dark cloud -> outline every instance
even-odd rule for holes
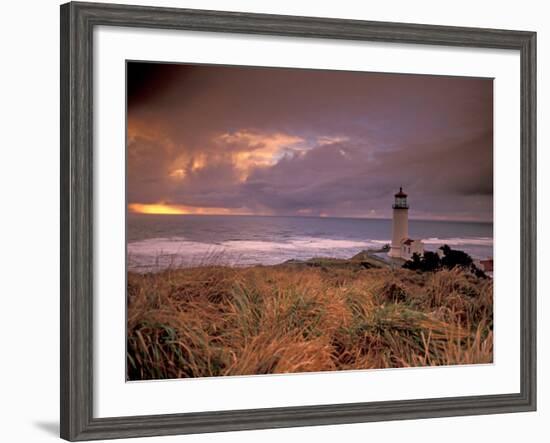
[[[343,216],[390,216],[392,194],[401,185],[410,194],[411,216],[431,218],[492,219],[493,153],[493,85],[491,79],[285,69],[128,63],[128,201],[139,203],[166,203],[196,207],[229,208],[246,212]]]

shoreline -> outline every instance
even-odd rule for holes
[[[160,266],[153,271],[151,266],[143,265],[144,270],[140,271],[133,268],[126,269],[128,273],[135,273],[139,274],[148,273],[157,273],[165,271],[175,270],[182,271],[188,269],[193,269],[209,267],[213,267],[243,269],[258,267],[267,268],[274,267],[293,266],[316,267],[324,266],[376,268],[393,268],[400,267],[406,262],[403,259],[386,257],[385,259],[381,258],[379,254],[385,254],[388,250],[380,247],[379,249],[363,250],[351,257],[344,258],[325,256],[315,256],[305,259],[299,259],[291,258],[278,263],[269,264],[261,263],[255,263],[238,265],[234,265],[214,260],[211,262],[206,261],[195,265],[187,266]]]
[[[203,260],[191,265],[179,265],[172,263],[165,265],[146,265],[127,267],[127,273],[145,274],[150,273],[154,274],[172,270],[180,271],[212,267],[243,269],[258,267],[264,268],[288,266],[317,267],[347,267],[351,269],[356,268],[383,268],[394,269],[401,268],[407,261],[401,258],[392,258],[387,256],[388,248],[383,247],[375,249],[366,249],[359,252],[350,257],[346,258],[326,256],[315,256],[305,259],[300,259],[292,258],[276,263],[263,263],[233,264],[223,261],[223,256],[210,256]],[[472,257],[474,263],[479,261],[479,259]]]

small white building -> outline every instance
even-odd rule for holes
[[[409,238],[408,231],[408,211],[409,207],[407,201],[407,194],[400,188],[399,192],[395,194],[395,198],[393,206],[392,229],[392,240],[390,249],[388,255],[393,258],[400,258],[406,260],[411,259],[414,252],[422,256],[424,252],[424,246],[421,240],[416,240]]]
[[[418,255],[422,256],[424,252],[424,246],[422,241],[408,238],[401,241],[400,257],[403,259],[408,260],[412,259],[413,254],[417,253]]]
[[[492,258],[488,258],[484,260],[474,260],[474,264],[477,268],[482,270],[485,274],[491,277],[493,277],[494,265],[493,259]]]

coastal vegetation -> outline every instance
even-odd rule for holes
[[[488,277],[482,270],[476,267],[472,258],[465,252],[458,250],[454,250],[447,245],[443,245],[437,252],[425,251],[422,256],[417,253],[413,253],[411,260],[406,261],[403,265],[404,268],[414,270],[425,272],[432,272],[444,269],[453,269],[457,267],[467,270],[479,277],[484,278]]]
[[[438,266],[430,271],[389,266],[373,255],[362,253],[348,260],[322,259],[288,262],[273,266],[230,267],[214,265],[183,269],[169,269],[154,273],[128,273],[127,357],[127,379],[136,380],[262,374],[487,363],[493,361],[493,281],[465,266]]]

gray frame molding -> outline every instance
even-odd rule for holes
[[[536,33],[530,32],[317,18],[86,3],[69,3],[61,6],[61,108],[60,123],[61,145],[61,437],[70,441],[303,426],[528,411],[536,410],[536,64]],[[93,228],[92,62],[93,27],[98,25],[226,32],[272,35],[508,49],[518,50],[521,55],[521,247],[521,393],[513,394],[345,404],[127,417],[93,418],[93,319]]]

